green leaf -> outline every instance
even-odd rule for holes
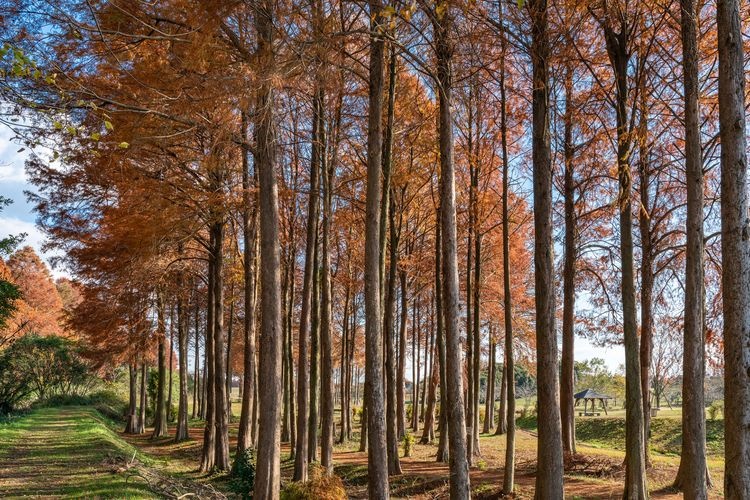
[[[525,0],[517,0],[518,9],[523,8]]]
[[[129,143],[127,142],[122,142],[118,144],[118,147],[122,149],[127,149],[129,147]]]
[[[93,139],[95,141],[99,141],[101,137],[101,134],[97,132],[95,132],[91,134],[91,139]]]
[[[105,128],[109,131],[115,130],[113,125],[110,121],[106,120],[104,122]]]

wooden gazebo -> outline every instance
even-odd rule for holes
[[[607,414],[607,401],[613,398],[612,397],[598,393],[592,389],[588,388],[574,395],[576,408],[582,400],[584,403],[584,407],[583,412],[579,412],[579,416],[597,416],[600,414],[595,411],[597,399],[600,403],[605,415]],[[590,400],[591,402],[591,408],[589,411],[588,406]]]

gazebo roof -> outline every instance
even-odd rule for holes
[[[574,395],[574,399],[578,400],[581,399],[612,399],[610,396],[604,395],[597,392],[590,388],[582,391]]]

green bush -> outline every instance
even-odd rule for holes
[[[709,419],[713,421],[718,419],[719,414],[724,415],[724,400],[717,400],[712,402],[710,406],[708,407],[708,411]]]
[[[232,491],[243,499],[252,498],[255,478],[255,460],[254,451],[248,447],[243,453],[236,457],[232,470],[229,486]]]
[[[402,440],[404,451],[404,457],[410,457],[415,441],[415,437],[408,431],[404,433]]]
[[[35,406],[87,406],[95,408],[101,414],[111,420],[122,422],[126,416],[128,403],[122,397],[112,390],[99,390],[86,395],[73,394],[67,395],[56,395],[35,403]]]
[[[43,401],[53,398],[75,396],[86,394],[94,384],[95,380],[88,365],[83,359],[80,346],[71,340],[56,336],[48,336],[42,337],[35,334],[28,334],[18,339],[0,353],[0,413],[7,413],[36,398]]]

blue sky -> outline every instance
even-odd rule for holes
[[[6,129],[0,128],[0,194],[13,200],[13,204],[5,208],[0,214],[0,235],[27,233],[25,243],[33,246],[42,257],[49,263],[50,254],[46,254],[41,251],[41,247],[44,241],[44,234],[35,226],[35,216],[31,205],[27,203],[24,191],[29,190],[33,191],[34,187],[26,180],[24,170],[25,152],[17,153],[21,147],[11,141],[12,134]],[[611,370],[616,370],[624,361],[624,351],[621,345],[608,348],[603,348],[592,345],[588,340],[578,337],[575,342],[575,360],[583,360],[595,357],[603,358]],[[63,276],[67,275],[64,269],[52,269],[53,275],[58,276]]]

